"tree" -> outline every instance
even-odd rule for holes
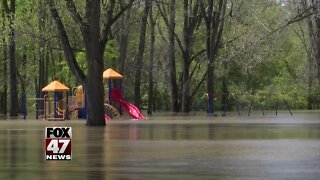
[[[308,93],[307,97],[308,103],[307,107],[310,111],[312,109],[313,101],[312,91],[313,83],[313,73],[314,75],[313,69],[313,65],[315,60],[316,42],[316,36],[314,33],[314,24],[312,20],[312,16],[308,16],[306,19],[307,26],[309,38],[310,39],[309,46],[306,42],[305,34],[301,35],[298,33],[296,33],[299,37],[301,40],[301,42],[305,48],[306,52],[307,52],[308,72]],[[301,4],[302,8],[304,11],[308,11],[308,7],[309,5],[307,1],[308,0],[301,0]],[[303,30],[302,33],[304,33]]]
[[[183,43],[178,39],[179,45],[182,55],[183,62],[182,63],[182,83],[181,87],[182,91],[181,104],[181,108],[182,112],[189,112],[191,104],[190,87],[191,78],[190,73],[190,66],[193,60],[192,58],[193,54],[193,43],[194,39],[193,39],[195,29],[198,27],[201,21],[200,10],[200,1],[197,1],[193,3],[189,0],[184,0],[183,3]]]
[[[48,65],[49,61],[46,55],[49,52],[46,52],[48,48],[47,47],[47,41],[45,37],[47,21],[48,21],[47,15],[45,7],[45,0],[40,0],[39,5],[39,19],[38,17],[39,23],[39,51],[38,66],[39,70],[38,75],[38,80],[36,93],[38,98],[40,98],[44,96],[43,91],[42,93],[42,88],[46,86],[48,82]],[[40,101],[37,108],[42,109],[44,108],[43,102]]]
[[[10,80],[10,116],[18,116],[18,110],[19,112],[18,105],[18,99],[17,78],[17,72],[15,52],[16,51],[15,38],[15,29],[14,24],[15,20],[16,2],[15,0],[10,0],[10,8],[9,6],[7,0],[3,0],[3,6],[9,20],[9,60]]]
[[[312,10],[313,16],[310,18],[309,16],[307,19],[311,47],[313,47],[313,51],[315,55],[315,60],[317,64],[317,72],[318,82],[320,86],[320,11],[319,13],[320,7],[320,1],[318,0],[314,0],[316,1],[312,1],[311,7],[313,7]],[[303,2],[304,8],[304,9],[308,9],[307,6],[307,2],[306,0],[304,4]],[[309,97],[310,100],[308,101],[311,101],[311,97]],[[312,61],[311,58],[309,61],[313,62]],[[309,83],[311,83],[310,80],[309,78]],[[313,18],[313,22],[312,20]]]
[[[21,95],[20,93],[19,109],[19,113],[20,111],[22,114],[24,107],[23,108],[24,104],[24,101],[23,103],[25,96],[26,98],[26,74],[25,69],[26,71],[27,57],[25,53],[21,56],[23,57],[17,58],[20,59],[20,62],[22,71],[18,72],[17,71],[17,75],[20,83],[21,92],[20,90]]]
[[[115,10],[117,5],[115,0],[108,1],[92,0],[86,0],[85,7],[85,13],[84,18],[81,16],[76,7],[73,0],[65,0],[67,8],[71,16],[78,25],[80,29],[84,46],[85,48],[87,68],[87,74],[82,70],[77,62],[76,57],[71,46],[65,27],[58,13],[54,0],[48,0],[51,14],[56,24],[65,55],[68,66],[79,82],[83,85],[86,92],[88,113],[87,120],[87,126],[105,126],[104,115],[104,100],[103,81],[102,77],[103,71],[103,56],[106,45],[109,39],[112,24],[124,13],[126,9],[132,5],[133,1],[121,9],[116,14]],[[104,18],[102,23],[100,22],[101,16],[101,2],[105,3],[103,7],[106,9],[106,18]]]
[[[121,16],[120,21],[120,31],[119,50],[119,59],[120,65],[119,69],[121,73],[124,73],[125,69],[126,60],[127,56],[127,52],[128,46],[130,23],[131,9],[128,9],[125,13],[125,15]],[[125,5],[123,1],[120,1],[122,7],[126,6]]]
[[[308,100],[307,107],[311,111],[314,101],[315,103],[314,96],[312,93],[312,90],[314,85],[314,81],[313,77],[315,73],[314,72],[314,64],[317,64],[317,76],[319,84],[320,84],[320,34],[319,36],[320,30],[320,19],[319,17],[320,1],[315,1],[301,0],[300,4],[301,4],[302,13],[307,14],[305,17],[305,21],[307,25],[307,30],[308,34],[309,44],[306,43],[306,39],[304,34],[300,35],[299,33],[295,31],[296,33],[299,37],[304,47],[307,54],[307,62],[308,66],[307,70],[308,78],[307,83],[308,81],[307,88],[308,86],[307,93],[308,91],[307,98],[307,102]],[[303,31],[302,29],[302,33],[304,33]]]
[[[3,79],[2,80],[2,86],[3,84],[2,90],[0,94],[0,112],[3,114],[7,114],[7,84],[8,80],[7,67],[8,66],[7,59],[7,45],[5,33],[6,32],[5,29],[6,24],[5,23],[5,13],[3,8],[2,11],[2,22],[1,26],[2,36],[2,50],[3,54],[2,59],[2,75],[1,75]]]
[[[214,77],[214,73],[215,65],[214,67],[215,60],[217,56],[218,50],[220,46],[221,40],[224,24],[224,19],[227,1],[225,0],[219,0],[218,4],[216,9],[214,9],[215,6],[213,0],[208,0],[206,6],[202,3],[202,12],[204,13],[204,17],[206,28],[206,49],[208,61],[207,66],[207,80],[208,106],[208,112],[212,114],[214,107],[213,98],[214,100],[214,86],[215,82]]]
[[[176,58],[175,53],[176,47],[175,49],[175,44],[176,38],[175,40],[176,35],[175,28],[176,24],[175,20],[176,16],[176,1],[174,0],[170,0],[168,6],[169,6],[168,15],[165,12],[165,8],[160,5],[159,3],[157,4],[162,17],[165,23],[168,30],[168,54],[169,68],[169,72],[171,96],[171,110],[174,112],[178,112],[180,111],[179,102],[178,89],[176,73]],[[164,5],[167,3],[161,3]]]
[[[193,105],[204,104],[201,98],[204,93],[208,92],[210,96],[209,112],[223,105],[227,98],[226,94],[218,97],[219,91],[233,93],[240,99],[239,103],[250,103],[249,94],[281,93],[296,108],[315,108],[316,103],[320,107],[319,85],[319,45],[319,0],[286,1],[272,0],[267,1],[255,0],[248,1],[220,0],[156,0],[151,0],[150,12],[144,17],[147,0],[139,0],[131,7],[133,0],[100,0],[98,5],[91,0],[81,1],[61,0],[63,1],[45,0],[33,1],[2,0],[0,4],[3,15],[0,19],[1,38],[0,49],[0,72],[1,76],[0,93],[0,112],[6,113],[7,103],[11,103],[10,90],[17,89],[19,98],[26,92],[29,98],[35,94],[34,89],[40,94],[43,87],[50,80],[59,79],[70,87],[83,83],[87,91],[92,91],[92,86],[101,86],[101,78],[94,84],[92,80],[107,66],[115,66],[125,77],[123,86],[127,100],[134,101],[134,92],[141,93],[135,98],[144,102],[148,101],[148,114],[152,113],[152,105],[156,110],[189,111]],[[92,113],[98,120],[103,121],[102,89],[94,89],[94,97],[93,92],[86,92],[88,103],[93,104],[99,113]],[[9,66],[10,59],[10,33],[14,29],[17,88],[11,88],[9,84],[12,77]],[[14,25],[10,26],[10,18],[3,5],[4,1],[11,10],[11,2],[15,2]],[[50,1],[55,3],[53,7],[60,19],[50,18]],[[264,103],[273,108],[274,101]],[[134,91],[135,87],[141,86],[141,90]],[[143,68],[136,72],[135,66]],[[140,21],[146,18],[146,25]],[[213,95],[217,96],[213,104]],[[141,78],[134,78],[139,73]],[[94,102],[98,97],[102,100]],[[38,100],[38,108],[42,108]],[[162,16],[157,20],[157,14]],[[77,70],[77,63],[81,71]],[[77,78],[71,74],[78,74]]]
[[[134,104],[139,108],[140,108],[141,94],[140,90],[141,86],[141,74],[143,58],[145,47],[146,28],[147,20],[149,12],[150,7],[152,3],[152,0],[145,0],[145,5],[143,14],[141,20],[140,34],[138,51],[135,62],[135,83],[134,94],[135,92],[134,99]]]
[[[175,0],[171,0],[169,4],[169,20],[167,24],[168,28],[169,46],[168,44],[169,52],[169,66],[171,91],[172,101],[172,108],[173,112],[179,112],[180,107],[179,109],[178,93],[178,89],[176,77],[176,69],[175,50],[175,21],[176,7]]]
[[[147,113],[151,115],[153,110],[154,98],[154,81],[153,76],[154,58],[155,40],[155,27],[156,21],[153,16],[153,7],[150,7],[149,17],[150,27],[150,46],[149,65],[149,81],[148,100],[148,106]]]
[[[313,1],[312,2],[312,7],[311,5],[313,11],[314,27],[314,35],[311,34],[310,36],[314,36],[315,35],[314,43],[312,43],[316,45],[315,49],[316,48],[315,54],[317,65],[318,63],[318,73],[319,85],[320,83],[320,11],[319,13],[320,7],[320,2],[319,0],[315,0]],[[311,26],[310,28],[312,28]]]

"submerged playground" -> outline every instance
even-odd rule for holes
[[[86,119],[87,114],[86,105],[86,95],[84,89],[81,85],[74,87],[71,89],[59,81],[55,80],[50,83],[42,89],[44,96],[42,97],[31,98],[23,97],[23,118],[26,119],[29,110],[27,101],[35,102],[33,105],[34,109],[35,119],[40,119],[57,121],[73,119]],[[128,115],[131,119],[140,120],[146,120],[147,118],[142,113],[140,109],[131,103],[124,99],[122,92],[122,79],[124,78],[120,73],[110,68],[103,72],[103,77],[106,81],[104,108],[105,106],[105,120],[118,119],[123,115]],[[225,116],[228,111],[227,105],[233,104],[235,113],[240,116],[241,106],[234,94],[230,93],[216,93],[210,96],[214,98],[219,97],[225,97],[222,109],[222,115]],[[293,114],[289,104],[281,94],[274,94],[275,114],[277,117],[280,105],[289,112],[292,117]],[[261,115],[265,116],[265,110],[261,99],[254,97],[257,95],[253,94],[249,96],[250,100],[247,112],[248,117],[252,113],[254,105],[258,105]],[[210,101],[206,92],[201,99],[201,102],[196,103],[192,115],[195,116],[200,113],[201,105],[209,106],[206,108],[211,110],[209,101]],[[213,111],[208,113],[209,116],[217,116]]]
[[[319,170],[320,124],[318,111],[298,112],[292,112],[287,101],[280,96],[275,99],[276,111],[265,111],[261,101],[251,97],[249,106],[248,114],[240,114],[240,106],[236,98],[231,99],[234,103],[235,113],[231,114],[226,117],[200,112],[196,107],[194,113],[174,115],[170,113],[156,113],[152,116],[148,117],[148,121],[133,121],[123,117],[120,121],[108,121],[112,119],[119,119],[122,113],[126,113],[132,119],[147,119],[138,108],[123,98],[121,81],[124,76],[111,69],[107,69],[102,76],[108,81],[105,91],[105,119],[109,125],[101,127],[89,127],[84,125],[85,121],[64,121],[69,119],[86,118],[86,95],[82,86],[70,88],[58,81],[53,81],[41,90],[46,93],[43,98],[29,99],[35,102],[36,109],[35,113],[36,119],[43,119],[48,121],[39,121],[24,115],[27,121],[21,120],[10,121],[0,120],[0,143],[4,145],[0,150],[0,179],[66,179],[76,178],[80,180],[103,179],[192,179],[316,179],[320,176]],[[72,127],[72,161],[45,161],[44,156],[44,144],[38,142],[45,142],[44,127]],[[278,108],[281,103],[286,110],[279,113]],[[258,112],[252,112],[253,105],[258,105]],[[25,98],[25,111],[27,110],[26,103],[29,98]],[[202,98],[203,102],[207,102],[206,98]]]
[[[35,119],[56,120],[65,120],[79,118],[86,119],[86,95],[82,85],[72,88],[72,94],[69,94],[71,88],[56,80],[47,85],[41,91],[45,93],[44,97],[36,98],[25,98],[25,101],[27,100],[35,101]],[[122,93],[122,85],[121,81],[123,76],[114,70],[110,68],[105,70],[103,74],[103,78],[107,80],[107,85],[105,103],[104,102],[105,110],[105,120],[115,119],[119,119],[123,111],[129,115],[132,119],[136,119],[141,120],[146,118],[137,107],[124,99]],[[27,102],[24,103],[24,119],[26,119],[27,113]]]

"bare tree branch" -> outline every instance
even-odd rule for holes
[[[161,28],[159,23],[157,23],[157,25],[160,36],[164,42],[165,41],[167,44],[168,42],[168,41],[163,34],[162,29],[163,28]]]
[[[8,5],[7,0],[3,0],[3,8],[7,14],[9,14],[11,10],[10,10]]]
[[[206,49],[202,49],[202,50],[198,52],[194,55],[192,56],[191,60],[193,60],[202,54],[206,52]]]
[[[184,50],[183,45],[178,35],[176,34],[178,33],[174,33],[175,38],[177,43],[178,43],[179,49],[181,50],[182,54],[184,54]]]
[[[195,95],[198,91],[202,84],[206,78],[207,76],[208,70],[207,68],[203,75],[201,79],[196,87],[192,92],[190,98],[193,99]]]
[[[220,43],[220,47],[223,47],[224,46],[232,43],[244,35],[248,33],[246,32],[243,33],[225,42],[221,44]]]
[[[194,75],[194,74],[198,68],[199,70],[201,66],[202,65],[198,62],[196,62],[196,64],[190,74],[190,79],[192,79]]]
[[[157,5],[157,6],[162,17],[167,27],[169,27],[169,21],[166,14],[165,13],[163,9],[159,4],[158,2]]]
[[[69,65],[70,69],[76,76],[77,80],[83,84],[83,85],[86,84],[86,77],[84,73],[79,66],[79,65],[76,60],[75,55],[69,41],[65,28],[63,24],[55,6],[54,0],[48,0],[48,2],[50,9],[51,14],[57,26],[57,27],[66,57],[67,63]]]
[[[79,24],[81,30],[84,35],[85,30],[87,25],[84,23],[83,19],[77,10],[73,0],[64,0],[66,1],[66,5],[68,9],[69,13],[70,11],[71,16],[77,24]]]
[[[170,24],[168,18],[163,9],[159,4],[158,2],[157,4],[158,8],[161,15],[165,23],[168,28],[170,27]],[[183,45],[178,35],[176,34],[178,33],[174,33],[175,38],[177,43],[178,43],[179,49],[180,49],[183,54],[184,52]]]
[[[10,12],[12,13],[16,12],[15,11],[16,0],[11,0],[10,3]]]
[[[112,25],[118,20],[125,11],[131,7],[132,7],[134,0],[130,0],[130,1],[126,6],[122,7],[121,8],[119,12],[115,15],[113,15],[115,6],[115,0],[111,0],[111,4],[109,9],[107,13],[108,17],[104,23],[104,25],[101,32],[100,39],[101,46],[105,47],[106,43],[108,39],[108,35]]]

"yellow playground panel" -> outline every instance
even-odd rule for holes
[[[74,95],[68,97],[68,108],[70,113],[71,111],[71,115],[73,118],[77,118],[78,116],[78,110],[81,108],[85,108],[85,97],[84,93],[83,86],[78,86],[73,88]]]

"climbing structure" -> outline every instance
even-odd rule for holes
[[[121,85],[121,81],[123,78],[123,76],[114,70],[110,68],[106,70],[105,70],[103,74],[103,78],[108,80],[108,92],[105,94],[108,94],[108,98],[106,101],[108,104],[107,108],[108,107],[112,106],[110,105],[115,105],[119,107],[120,111],[123,110],[130,115],[132,119],[147,119],[147,118],[143,116],[139,108],[125,100],[122,96]],[[117,85],[118,83],[118,87],[116,87]]]
[[[116,108],[111,105],[107,103],[104,104],[106,111],[107,111],[111,114],[113,119],[119,119],[121,117],[119,112]]]

